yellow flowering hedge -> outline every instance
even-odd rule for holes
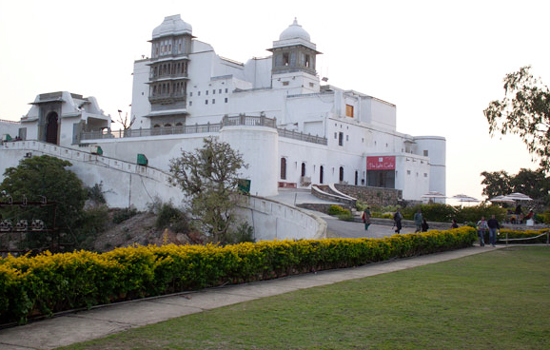
[[[0,260],[0,323],[13,322],[25,323],[28,317],[39,315],[50,315],[56,312],[100,304],[215,286],[227,283],[238,283],[275,278],[288,275],[327,269],[357,266],[389,259],[425,254],[471,246],[477,237],[475,229],[465,227],[446,231],[430,231],[425,233],[400,235],[379,239],[344,239],[263,241],[258,243],[245,243],[222,247],[213,245],[199,246],[177,246],[172,244],[163,246],[136,246],[118,249],[101,254],[86,251],[58,254],[45,253],[34,257],[10,257]]]

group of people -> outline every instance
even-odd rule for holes
[[[481,247],[485,246],[485,234],[489,232],[489,243],[494,247],[496,244],[496,237],[500,229],[500,225],[494,214],[488,221],[483,216],[476,224]],[[420,209],[415,214],[413,218],[416,228],[415,233],[428,231],[429,226]],[[402,231],[402,224],[403,216],[399,209],[399,207],[393,215],[395,232],[398,234]],[[365,226],[365,230],[367,230],[371,224],[371,216],[370,207],[367,207],[362,214],[362,220]],[[458,228],[458,223],[454,219],[450,228]]]
[[[427,221],[423,217],[421,210],[419,210],[415,213],[414,218],[416,229],[415,233],[422,232],[427,232],[429,228]],[[398,208],[393,215],[394,224],[395,232],[399,235],[402,229],[402,224],[403,216]],[[368,229],[371,223],[371,216],[370,207],[367,207],[362,214],[362,220],[365,226],[365,230],[369,230]]]
[[[482,215],[481,219],[477,223],[477,228],[478,234],[480,241],[480,246],[485,246],[485,235],[488,230],[489,236],[490,244],[495,248],[496,241],[496,237],[499,232],[500,228],[498,221],[493,214],[490,219],[486,221]]]

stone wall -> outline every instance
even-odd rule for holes
[[[340,191],[345,194],[356,198],[363,203],[367,203],[371,206],[384,206],[402,204],[402,191],[388,188],[372,187],[348,185],[335,184],[335,187]]]

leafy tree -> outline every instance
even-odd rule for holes
[[[550,168],[550,92],[547,86],[542,84],[539,78],[535,78],[530,72],[530,66],[520,68],[518,72],[507,74],[504,80],[505,95],[503,99],[492,101],[484,112],[489,124],[489,129],[491,136],[498,132],[504,135],[508,133],[518,134],[532,155],[540,159],[540,168],[547,172]]]
[[[26,200],[34,202],[40,201],[45,197],[47,201],[56,203],[55,218],[50,211],[49,207],[30,207],[26,208],[8,207],[8,211],[4,212],[5,218],[24,219],[29,221],[33,219],[39,219],[43,221],[48,229],[59,229],[59,234],[66,234],[77,228],[78,222],[82,219],[83,209],[87,194],[80,179],[74,173],[67,169],[72,163],[50,156],[44,155],[22,160],[18,166],[7,168],[4,174],[5,178],[0,185],[0,191],[5,191],[5,196],[10,196],[16,202]],[[54,233],[34,233],[30,232],[27,236],[27,248],[42,248],[50,245],[54,240]]]
[[[214,138],[205,138],[203,147],[192,152],[182,151],[181,157],[170,160],[170,171],[174,177],[176,182],[188,197],[192,215],[194,219],[201,223],[205,231],[210,234],[214,243],[228,244],[229,237],[228,233],[232,224],[236,223],[237,219],[235,211],[237,204],[242,197],[239,193],[238,186],[238,175],[241,168],[246,168],[241,154],[231,148],[229,144],[218,141]]]
[[[480,174],[485,177],[480,184],[485,185],[485,187],[482,192],[482,194],[488,196],[488,198],[492,198],[500,195],[504,195],[508,194],[512,192],[512,180],[509,174],[505,171],[501,170],[502,171],[490,172],[485,171]]]
[[[546,204],[550,203],[550,198],[549,194],[550,186],[550,178],[546,176],[542,169],[532,170],[522,168],[516,175],[509,175],[506,171],[488,172],[482,172],[481,174],[484,178],[481,183],[485,187],[482,193],[490,198],[500,195],[506,195],[516,191],[527,195],[536,201],[540,203]]]
[[[517,175],[513,177],[511,182],[513,188],[513,192],[521,192],[540,202],[548,203],[550,186],[550,178],[546,176],[542,169],[535,170],[535,171],[527,169],[520,169]]]

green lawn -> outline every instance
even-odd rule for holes
[[[308,289],[230,306],[184,317],[129,331],[103,339],[71,346],[65,349],[550,349],[550,247],[511,247],[452,261],[327,286]]]

